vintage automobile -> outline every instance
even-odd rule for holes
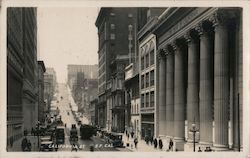
[[[64,131],[65,127],[63,126],[57,126],[55,130],[55,132],[56,144],[64,144],[65,140],[65,129]]]
[[[80,133],[81,139],[89,139],[94,135],[96,135],[96,130],[97,132],[96,128],[90,125],[84,124],[83,123],[80,127]]]
[[[75,142],[78,141],[78,134],[77,129],[75,124],[72,124],[72,126],[70,132],[70,140],[71,142]]]
[[[119,133],[111,132],[110,135],[110,141],[108,142],[112,143],[113,147],[124,147],[124,144],[122,140],[123,134],[124,133]]]
[[[40,151],[53,151],[53,146],[52,148],[53,143],[52,138],[49,136],[44,136],[40,138]]]

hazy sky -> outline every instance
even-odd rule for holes
[[[80,64],[84,65],[91,64],[97,64],[98,60],[97,49],[98,51],[98,40],[97,29],[95,26],[95,21],[98,14],[98,8],[38,8],[37,13],[38,40],[38,59],[44,61],[46,67],[53,67],[57,74],[57,78],[58,82],[65,82],[67,78],[67,64]]]

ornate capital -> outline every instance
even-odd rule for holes
[[[167,51],[166,50],[165,48],[161,48],[161,50],[160,48],[157,54],[158,60],[160,60],[165,59],[166,55],[165,57]]]
[[[199,23],[195,28],[195,29],[198,33],[199,35],[203,35],[204,33],[204,29],[202,25],[202,23]]]
[[[170,46],[172,47],[173,51],[176,51],[178,47],[177,44],[176,40],[172,42],[171,42]]]
[[[209,21],[212,22],[214,27],[220,25],[225,25],[228,19],[228,16],[223,12],[216,11],[216,12],[209,17]]]
[[[189,43],[193,40],[192,39],[191,34],[189,30],[185,35],[184,33],[184,38],[188,44]]]

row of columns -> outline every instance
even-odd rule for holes
[[[228,124],[229,92],[229,63],[228,40],[228,32],[226,22],[226,15],[215,13],[208,20],[201,23],[184,36],[185,43],[181,43],[179,39],[173,42],[159,52],[159,120],[160,124],[159,129],[159,135],[167,135],[167,137],[173,138],[177,149],[181,151],[184,146],[185,132],[185,110],[187,111],[188,129],[191,129],[194,122],[199,130],[199,139],[200,144],[209,145],[220,148],[228,148]],[[187,83],[185,83],[185,69],[186,71],[185,56],[186,51],[187,53],[188,62]],[[213,144],[213,106],[214,108],[214,117],[215,129],[214,133],[215,141]],[[188,141],[193,141],[192,134],[188,134]]]

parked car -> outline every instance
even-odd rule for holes
[[[40,138],[40,151],[53,151],[52,144],[53,146],[53,142],[51,136],[44,136]]]
[[[123,146],[124,144],[122,140],[123,134],[124,133],[118,133],[112,132],[110,135],[110,143],[112,143],[113,147],[125,147]]]
[[[72,127],[70,131],[70,141],[73,142],[77,142],[78,140],[78,134],[77,129],[75,124],[72,124]]]

